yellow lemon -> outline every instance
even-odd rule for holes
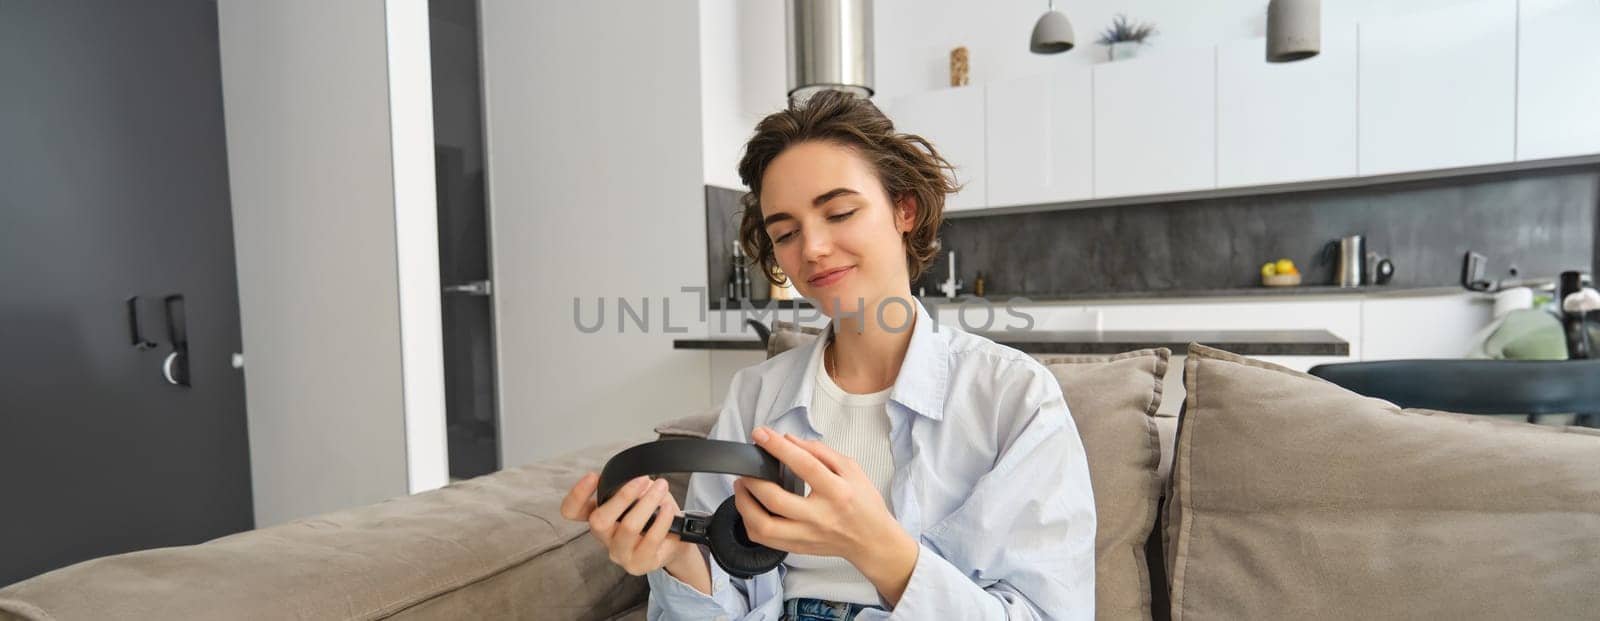
[[[1262,266],[1260,271],[1262,276],[1265,277],[1274,276],[1277,272],[1275,262],[1267,262]]]
[[[1288,274],[1297,272],[1294,264],[1291,260],[1284,258],[1277,261],[1275,265],[1276,273],[1283,274]]]

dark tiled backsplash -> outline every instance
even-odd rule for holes
[[[1259,285],[1260,264],[1282,257],[1295,261],[1307,285],[1334,283],[1334,261],[1322,259],[1329,242],[1345,235],[1364,234],[1368,249],[1392,260],[1396,269],[1390,288],[1413,288],[1458,284],[1463,256],[1469,249],[1488,256],[1490,278],[1502,278],[1513,264],[1523,277],[1552,277],[1564,269],[1593,270],[1600,203],[1600,166],[1490,174],[1352,188],[946,219],[943,231],[944,250],[955,250],[961,279],[968,292],[978,271],[985,273],[986,295],[1063,296],[1111,293],[1245,288]],[[742,191],[707,186],[707,211],[710,296],[724,298]],[[931,295],[947,274],[943,258],[922,279]],[[765,282],[756,279],[754,298],[767,298]]]
[[[732,243],[737,240],[741,214],[740,198],[746,191],[705,185],[708,265],[708,300],[728,299],[730,269],[732,264]],[[765,299],[769,297],[765,280],[758,277],[755,270],[749,270],[751,278],[752,299]]]

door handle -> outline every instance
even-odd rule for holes
[[[126,312],[132,347],[142,351],[156,348],[158,344],[141,337],[138,315],[138,300],[139,296],[135,295],[126,299]]]
[[[162,371],[164,377],[170,384],[185,386],[189,386],[187,372],[186,356],[175,351],[168,354],[163,362]]]
[[[163,361],[162,371],[165,378],[171,384],[187,387],[191,387],[184,295],[174,294],[164,297],[168,332],[174,350]]]
[[[488,280],[479,280],[462,284],[443,286],[443,293],[455,293],[476,296],[487,296],[492,295],[492,283]]]

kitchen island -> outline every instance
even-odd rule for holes
[[[1191,341],[1247,356],[1350,356],[1350,343],[1327,330],[1313,329],[1288,330],[1222,330],[1058,331],[1028,330],[972,332],[1029,354],[1112,354],[1139,349],[1165,347],[1177,354],[1183,353]],[[763,351],[766,347],[759,339],[751,337],[712,337],[674,340],[674,348],[688,350],[734,350]]]

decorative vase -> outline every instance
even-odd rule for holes
[[[1142,42],[1130,41],[1123,41],[1107,45],[1108,61],[1114,61],[1123,60],[1135,57],[1139,49],[1143,44]]]

